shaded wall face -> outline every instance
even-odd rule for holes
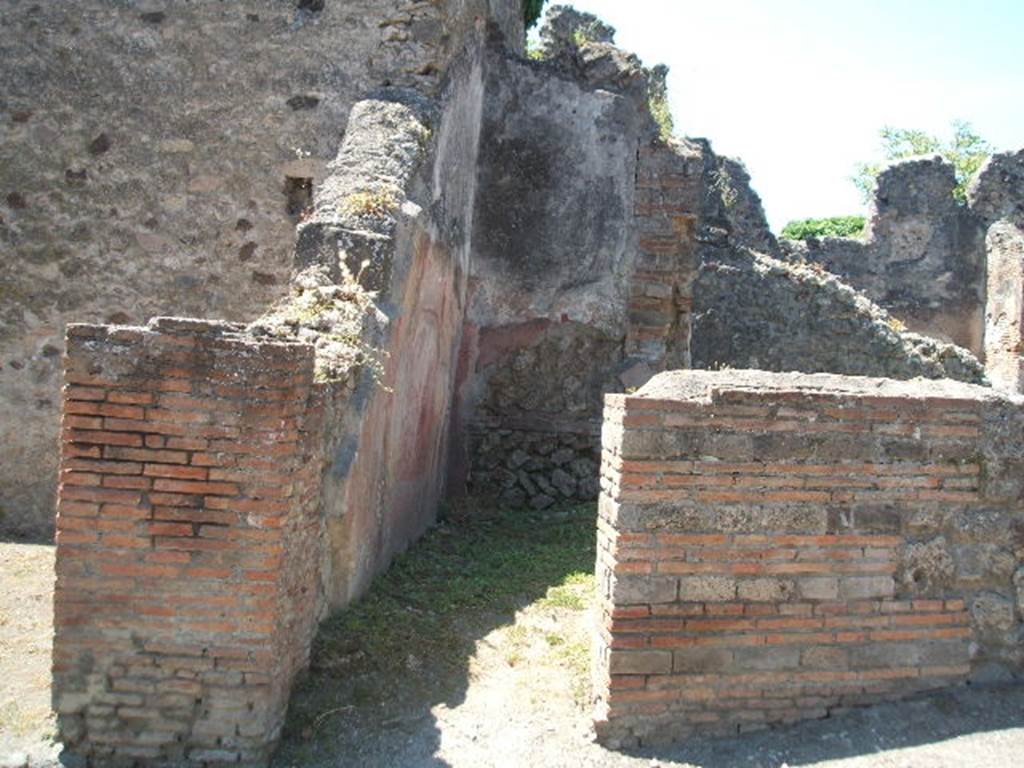
[[[537,317],[562,318],[611,328],[618,322],[623,300],[622,281],[631,265],[624,255],[634,238],[631,230],[633,185],[641,115],[634,100],[603,90],[584,91],[581,85],[542,66],[515,59],[502,51],[491,50],[487,63],[487,96],[483,116],[473,240],[473,272],[477,285],[469,318],[480,325],[519,322]]]
[[[400,247],[409,247],[412,264],[404,290],[394,299],[401,301],[384,350],[384,371],[379,380],[365,381],[362,388],[342,406],[349,413],[342,415],[347,431],[329,445],[332,465],[327,469],[323,507],[327,523],[327,550],[324,583],[328,605],[336,609],[366,591],[372,579],[435,520],[445,478],[452,388],[464,305],[459,273],[449,247],[421,232]]]
[[[396,1],[328,0],[319,11],[302,10],[297,2],[262,0],[228,3],[203,0],[159,9],[103,2],[6,4],[0,12],[0,58],[5,63],[0,93],[4,139],[0,152],[0,320],[0,433],[9,459],[0,467],[0,530],[40,534],[51,529],[60,356],[65,321],[138,322],[157,314],[249,319],[287,291],[294,227],[337,148],[352,103],[367,91],[386,84],[435,91],[447,60],[481,19],[491,15],[514,40],[521,27],[518,2],[469,0],[413,5]]]
[[[654,141],[645,102],[634,92],[574,78],[551,63],[528,63],[494,51],[490,52],[473,231],[470,293],[457,389],[456,435],[462,438],[453,451],[451,488],[496,497],[506,504],[542,508],[560,501],[594,498],[601,396],[640,383],[665,364],[688,365],[690,276],[699,172],[686,173],[692,159],[686,152]]]
[[[410,171],[404,192],[408,197],[387,237],[374,236],[375,247],[389,277],[375,303],[388,318],[380,337],[371,343],[381,348],[379,373],[365,376],[352,396],[339,404],[329,419],[333,433],[327,444],[332,463],[326,474],[323,508],[327,523],[324,589],[329,607],[340,607],[367,589],[373,577],[434,521],[446,478],[454,383],[466,304],[471,225],[480,124],[484,90],[480,49],[471,46],[450,70],[438,123],[431,127],[432,153],[421,147],[406,169]],[[346,150],[361,139],[351,134],[340,153],[354,189],[364,182],[360,166]]]
[[[986,372],[995,387],[1011,392],[1024,391],[1024,303],[1024,229],[1002,219],[990,227],[986,238],[987,254],[987,294],[985,340],[986,356]]]

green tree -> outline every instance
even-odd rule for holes
[[[794,240],[806,240],[812,238],[834,237],[839,238],[858,238],[862,236],[865,226],[865,217],[857,215],[815,219],[809,219],[790,221],[783,229],[780,236],[785,239]]]
[[[522,4],[524,21],[527,29],[531,28],[537,21],[541,14],[545,0],[523,0]]]
[[[910,129],[903,129],[886,126],[880,132],[882,150],[885,161],[889,162],[918,155],[939,154],[954,166],[957,182],[954,192],[955,199],[966,202],[966,189],[971,179],[994,149],[988,142],[973,131],[970,123],[958,119],[952,123],[952,138],[946,141],[922,131]],[[860,191],[865,202],[869,202],[874,193],[877,177],[886,163],[859,163],[851,180]]]

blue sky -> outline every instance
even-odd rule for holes
[[[576,0],[575,7],[594,13],[617,28],[617,44],[638,54],[648,66],[661,62],[670,65],[669,92],[677,129],[685,135],[709,138],[717,152],[741,158],[746,163],[775,231],[791,219],[862,212],[860,196],[848,179],[858,161],[877,159],[879,129],[885,125],[920,129],[946,136],[954,119],[964,119],[999,149],[1024,148],[1024,0],[862,0],[841,3],[828,0],[715,0],[706,3],[683,0]]]

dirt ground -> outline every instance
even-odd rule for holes
[[[19,753],[25,761],[42,762],[53,757],[53,721],[50,711],[50,654],[52,642],[52,597],[54,574],[54,547],[46,545],[0,543],[0,766]]]
[[[1024,762],[1024,687],[959,689],[912,701],[868,708],[839,717],[725,739],[696,740],[674,747],[627,754],[605,750],[593,741],[587,711],[580,699],[578,668],[571,657],[557,652],[565,644],[548,645],[553,634],[579,637],[587,631],[587,622],[572,611],[530,607],[518,613],[515,624],[494,630],[478,642],[464,697],[417,712],[405,710],[400,699],[382,707],[374,718],[362,717],[357,709],[332,713],[301,749],[287,741],[275,760],[274,768],[325,768],[336,766],[378,766],[382,768],[698,768],[781,768],[788,766],[814,768],[1019,768]]]
[[[914,701],[869,708],[840,717],[726,740],[692,741],[676,748],[631,754],[606,751],[592,741],[587,713],[590,581],[575,571],[510,614],[482,612],[463,626],[472,648],[455,680],[441,679],[431,671],[452,675],[452,666],[438,662],[430,644],[410,648],[401,666],[387,674],[353,672],[352,703],[327,705],[319,695],[327,681],[316,669],[293,697],[293,715],[274,768],[325,768],[335,766],[434,768],[542,767],[653,768],[657,766],[859,768],[1008,768],[1024,764],[1024,687],[959,689]],[[48,685],[53,547],[0,543],[0,766],[56,766],[58,747],[53,744]]]

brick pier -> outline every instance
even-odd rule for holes
[[[317,585],[319,450],[311,348],[306,345],[258,342],[231,325],[163,318],[144,328],[69,326],[57,530],[57,581],[55,595],[54,704],[65,744],[100,765],[163,764],[264,764],[280,732],[293,675],[307,663]]]

